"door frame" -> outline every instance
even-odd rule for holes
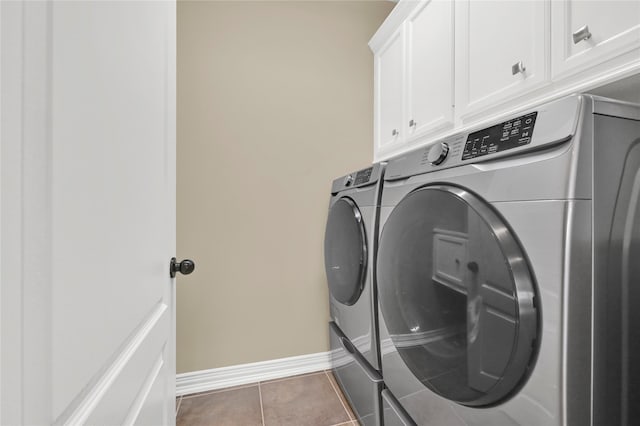
[[[49,424],[51,372],[47,370],[52,348],[48,328],[50,315],[51,281],[51,188],[49,181],[51,166],[50,113],[50,51],[49,40],[51,17],[51,4],[47,2],[2,2],[0,7],[1,75],[0,94],[1,162],[0,217],[1,223],[0,262],[0,332],[1,364],[0,373],[1,423],[22,424]]]

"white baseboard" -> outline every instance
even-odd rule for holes
[[[330,359],[330,352],[317,353],[232,366],[192,372],[177,374],[176,379],[176,395],[178,396],[219,389],[262,381],[275,379],[324,370],[331,368]]]

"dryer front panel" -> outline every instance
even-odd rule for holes
[[[409,193],[391,212],[382,231],[378,253],[377,271],[380,308],[392,342],[403,362],[422,385],[446,399],[468,406],[484,406],[497,404],[511,395],[523,384],[535,358],[539,323],[538,312],[534,304],[536,289],[525,255],[511,229],[492,207],[468,191],[451,185],[430,185]]]

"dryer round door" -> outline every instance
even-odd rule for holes
[[[351,199],[344,197],[333,204],[329,212],[326,229],[324,247],[325,267],[330,293],[339,302],[346,305],[353,305],[359,298],[363,290],[367,264],[367,243],[365,230],[361,213],[357,206]]]
[[[524,253],[512,231],[491,206],[466,190],[449,185],[432,185],[410,192],[392,211],[385,224],[380,238],[377,261],[378,294],[382,314],[393,344],[407,367],[422,384],[443,397],[464,405],[481,406],[496,404],[513,394],[524,382],[535,358],[539,318],[534,302],[535,284]]]

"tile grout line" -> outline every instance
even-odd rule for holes
[[[261,412],[262,420],[262,426],[265,426],[265,420],[264,415],[263,402],[261,390],[261,385],[259,381],[258,383],[259,395]]]
[[[287,380],[295,379],[305,377],[322,374],[322,373],[326,372],[323,370],[319,370],[321,371],[318,371],[296,375],[284,377],[259,382],[268,384],[281,382]]]
[[[183,397],[181,395],[180,398],[179,398],[175,413],[176,418],[177,418]]]
[[[345,422],[333,425],[331,426],[337,426],[352,425],[353,423],[353,421],[349,421]]]
[[[243,385],[234,386],[225,388],[210,390],[212,391],[206,391],[195,393],[182,395],[181,398],[189,399],[190,398],[195,398],[203,396],[207,396],[212,394],[230,391],[233,390],[238,390],[247,388],[255,386],[259,383],[256,382],[255,383],[251,383]]]
[[[343,401],[341,396],[338,392],[338,391],[334,385],[333,382],[329,376],[327,371],[325,370],[324,372],[326,376],[326,377],[333,389],[348,417],[350,421],[356,420],[354,419],[353,419],[349,411],[346,407]]]

